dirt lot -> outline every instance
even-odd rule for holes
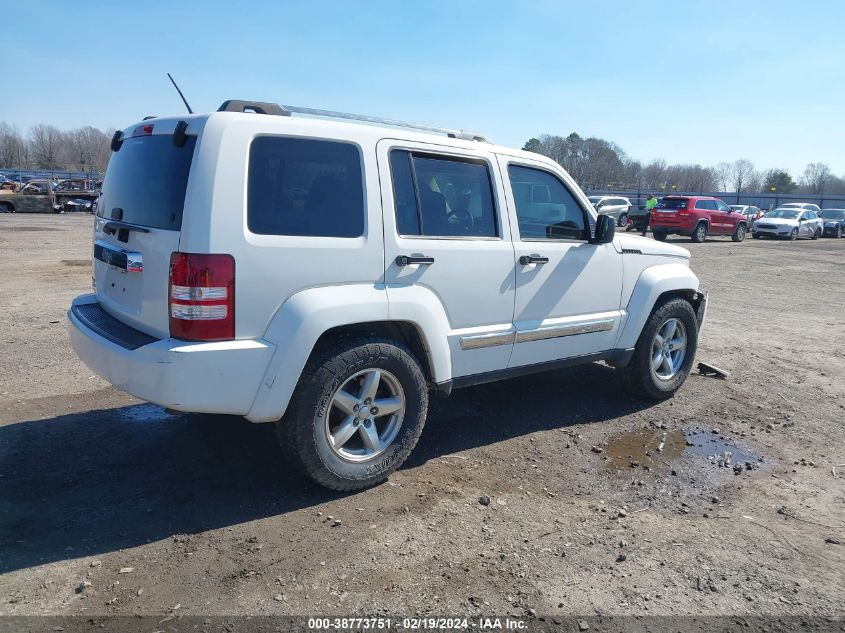
[[[787,242],[711,240],[700,245],[678,240],[693,252],[693,267],[712,296],[699,357],[731,371],[728,381],[693,374],[675,399],[660,404],[629,398],[611,368],[599,364],[458,391],[446,400],[435,399],[423,437],[409,463],[381,487],[356,494],[336,495],[303,483],[281,460],[272,428],[226,417],[167,414],[109,387],[75,358],[66,340],[65,313],[72,297],[90,289],[90,216],[0,216],[0,614],[163,614],[175,609],[190,614],[488,614],[543,615],[648,614],[841,615],[845,601],[845,466],[835,478],[832,466],[845,463],[845,323],[845,240]],[[726,450],[733,454],[729,467],[718,466]]]

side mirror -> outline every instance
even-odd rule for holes
[[[615,236],[615,228],[616,222],[614,218],[608,215],[598,215],[595,228],[595,237],[591,242],[595,244],[604,244],[612,242]]]

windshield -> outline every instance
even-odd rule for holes
[[[800,211],[796,210],[786,209],[777,209],[770,212],[764,217],[771,218],[795,219],[800,215]]]
[[[748,207],[741,205],[730,205],[730,208],[735,211],[743,211]]]
[[[684,209],[687,207],[689,200],[688,198],[664,198],[657,203],[656,208],[659,209],[674,209],[672,210]]]
[[[129,138],[125,139],[120,149],[111,155],[103,185],[102,202],[98,214],[104,217],[142,226],[171,230],[180,230],[189,172],[196,142],[196,136],[189,136],[183,147],[176,146],[171,135],[162,134]]]
[[[845,210],[833,209],[828,209],[820,212],[820,217],[826,219],[845,219]]]

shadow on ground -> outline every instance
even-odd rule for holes
[[[180,533],[194,533],[285,513],[335,498],[339,495],[308,484],[285,464],[277,445],[273,425],[253,425],[237,417],[202,415],[169,415],[157,406],[145,404],[10,424],[0,427],[0,573],[49,562],[129,548]],[[649,406],[650,402],[632,399],[623,390],[612,369],[602,365],[589,365],[456,391],[449,400],[433,399],[428,425],[407,466],[418,466],[431,459],[538,431],[617,418]]]

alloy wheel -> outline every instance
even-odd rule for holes
[[[381,454],[391,445],[402,425],[405,411],[405,396],[399,380],[391,373],[383,369],[371,368],[356,373],[344,382],[333,394],[325,420],[325,430],[330,448],[342,459],[355,462],[370,460]]]
[[[669,318],[661,325],[653,339],[651,353],[651,370],[658,379],[665,381],[672,379],[681,369],[686,355],[687,343],[686,329],[682,321],[676,318]]]

